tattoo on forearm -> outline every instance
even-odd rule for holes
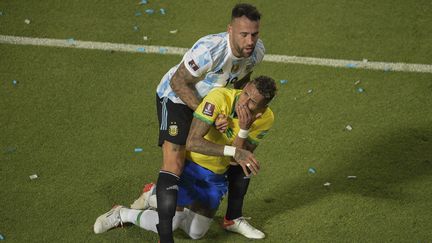
[[[210,127],[212,126],[202,121],[195,118],[194,117],[191,127],[188,139],[188,149],[191,151],[207,155],[216,156],[223,156],[223,145],[216,144],[209,141],[203,137],[209,132]]]
[[[188,105],[191,109],[195,110],[200,103],[200,99],[196,90],[195,85],[199,80],[199,79],[191,75],[184,65],[185,64],[181,63],[171,80],[170,84],[173,90],[180,99]]]

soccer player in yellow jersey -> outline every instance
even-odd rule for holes
[[[258,173],[260,166],[253,153],[256,147],[265,136],[273,124],[274,118],[273,113],[268,105],[275,95],[276,87],[274,80],[265,76],[261,76],[247,83],[243,90],[220,88],[212,90],[203,100],[195,111],[194,116],[186,144],[187,151],[185,166],[180,178],[178,188],[178,196],[177,200],[178,210],[173,219],[173,230],[180,228],[186,232],[192,239],[198,239],[204,236],[209,228],[216,211],[222,199],[228,190],[228,182],[226,178],[226,174],[230,164],[244,171],[247,176]],[[143,210],[129,209],[122,206],[117,206],[101,216],[96,220],[94,227],[95,233],[102,233],[124,222],[133,223],[143,228],[157,233],[158,215],[156,211],[152,209]],[[224,220],[224,227],[229,230],[240,233],[248,237],[257,239],[264,238],[264,234],[241,219],[229,220]],[[157,207],[157,205],[151,204],[151,198],[155,193],[155,186],[151,185],[151,190],[141,196],[134,204],[141,200],[142,208]],[[219,132],[214,126],[216,120],[220,114],[229,117],[228,129],[223,133]]]

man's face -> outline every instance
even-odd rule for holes
[[[257,114],[261,112],[263,112],[266,107],[265,100],[264,96],[261,95],[253,83],[248,83],[244,88],[241,93],[236,104],[236,106],[240,106],[241,105],[246,107],[250,110],[252,114]]]
[[[238,18],[233,19],[228,26],[228,30],[230,41],[230,45],[232,49],[233,53],[236,57],[249,57],[253,52],[257,41],[259,37],[259,21],[253,21],[249,20],[246,16],[243,16]]]

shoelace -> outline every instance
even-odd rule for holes
[[[242,217],[238,218],[239,220],[239,226],[243,223],[248,229],[249,227],[249,230],[255,231],[256,229],[249,224],[246,219],[251,219],[251,217]]]

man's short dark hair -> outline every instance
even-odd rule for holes
[[[266,105],[273,99],[276,94],[277,90],[276,83],[273,79],[267,76],[260,76],[250,81],[250,83],[255,85],[255,86],[259,92],[265,99],[265,101],[264,99]]]
[[[232,10],[231,20],[242,17],[242,16],[246,16],[249,20],[254,21],[259,21],[261,17],[261,15],[255,6],[245,3],[240,3],[236,5],[235,6]]]

